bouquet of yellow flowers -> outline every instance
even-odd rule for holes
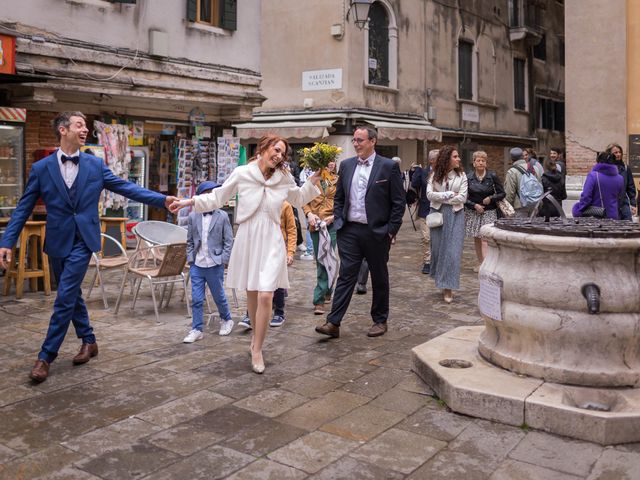
[[[330,175],[326,168],[330,162],[335,162],[340,153],[342,153],[342,148],[335,145],[319,142],[315,142],[313,147],[306,147],[299,150],[298,153],[300,157],[299,163],[301,167],[310,169],[313,171],[321,170],[321,178],[326,181]]]

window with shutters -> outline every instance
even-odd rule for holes
[[[369,50],[368,65],[369,77],[368,84],[375,85],[389,86],[389,18],[385,7],[377,1],[371,5],[369,16]]]
[[[191,22],[202,24],[229,30],[236,30],[237,26],[237,0],[187,0],[187,19]]]
[[[527,109],[527,100],[526,89],[527,85],[526,66],[526,60],[518,58],[513,58],[514,84],[514,109],[526,111]]]
[[[460,39],[458,45],[458,95],[459,99],[474,100],[474,90],[473,86],[474,82],[473,67],[473,56],[474,44],[471,42],[466,40]]]

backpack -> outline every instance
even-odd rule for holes
[[[527,207],[533,205],[539,201],[544,192],[542,184],[535,175],[519,167],[513,167],[522,173],[519,183],[519,197],[522,207]]]

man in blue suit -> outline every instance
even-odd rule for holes
[[[92,253],[101,250],[101,243],[98,204],[102,190],[106,189],[134,200],[161,208],[169,205],[175,198],[153,192],[115,176],[100,158],[80,152],[79,148],[85,144],[88,132],[85,116],[80,112],[64,112],[57,115],[52,123],[61,147],[53,154],[32,165],[25,191],[12,216],[0,244],[0,266],[7,269],[11,261],[11,249],[15,244],[26,220],[30,215],[37,200],[42,197],[47,209],[46,236],[44,250],[49,256],[58,286],[57,295],[47,334],[36,362],[29,376],[36,382],[43,382],[48,376],[50,364],[56,358],[71,321],[78,337],[83,341],[80,351],[72,360],[75,365],[83,364],[98,354],[98,348],[81,290],[81,284],[87,270]]]
[[[361,126],[354,131],[352,142],[357,155],[341,162],[334,203],[334,218],[339,256],[341,262],[331,310],[324,325],[316,327],[316,332],[334,338],[339,337],[339,327],[350,303],[362,260],[366,259],[369,266],[373,291],[371,313],[373,323],[367,334],[370,338],[386,334],[389,309],[389,278],[387,266],[390,246],[401,226],[406,204],[402,177],[398,163],[375,153],[378,132],[371,126]]]

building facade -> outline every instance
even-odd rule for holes
[[[604,150],[611,142],[623,146],[624,158],[634,175],[637,188],[640,175],[640,92],[638,88],[640,39],[640,4],[633,0],[613,0],[607,3],[606,9],[596,0],[566,0],[566,40],[567,50],[570,54],[567,59],[566,72],[567,85],[566,142],[568,171],[571,175],[567,180],[568,196],[574,200],[579,197],[586,175],[595,164],[597,153]],[[581,31],[590,31],[590,35],[580,35]]]
[[[41,151],[57,145],[50,122],[57,111],[78,110],[88,115],[90,130],[94,120],[129,125],[137,121],[138,145],[150,147],[153,155],[154,141],[161,139],[166,142],[162,150],[172,152],[178,138],[190,138],[196,124],[207,127],[210,137],[218,136],[233,123],[250,119],[253,110],[265,100],[259,89],[261,80],[260,35],[261,0],[76,0],[5,0],[0,18],[0,36],[15,43],[15,69],[0,75],[0,107],[26,108],[25,149],[25,172]],[[160,190],[172,192],[172,185],[162,185]],[[161,187],[150,182],[151,189]]]
[[[401,156],[404,169],[413,163],[422,163],[426,150],[445,143],[457,144],[468,169],[472,151],[482,149],[489,153],[493,170],[504,173],[510,146],[534,147],[544,155],[550,146],[564,144],[564,5],[556,0],[462,0],[458,1],[412,0],[377,0],[372,3],[367,24],[360,30],[354,23],[355,12],[348,1],[336,0],[310,3],[293,0],[272,0],[263,4],[263,25],[275,25],[286,21],[286,29],[262,29],[263,93],[268,100],[254,112],[253,122],[238,125],[238,134],[251,144],[262,132],[275,130],[299,143],[307,143],[321,139],[344,146],[346,155],[353,151],[348,141],[355,124],[368,123],[379,127],[381,154]]]

